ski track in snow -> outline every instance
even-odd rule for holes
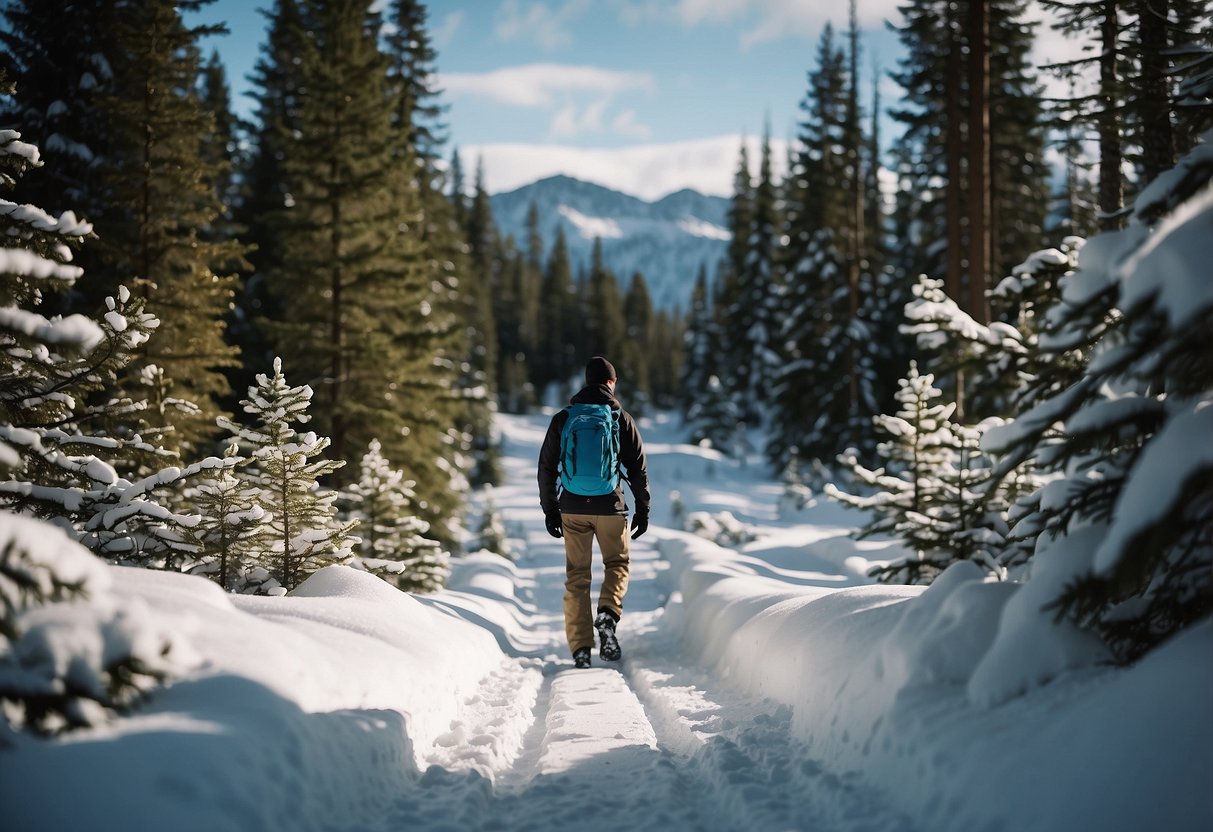
[[[663,616],[675,611],[662,577],[666,567],[645,540],[634,544],[632,574],[620,636],[625,651],[622,662],[604,663],[595,655],[592,670],[574,670],[567,654],[560,614],[564,572],[562,543],[547,538],[530,488],[516,485],[493,494],[509,527],[519,534],[525,553],[518,558],[516,627],[494,633],[509,656],[463,704],[460,718],[417,755],[421,774],[416,786],[396,799],[375,831],[411,828],[464,830],[471,829],[808,829],[858,832],[914,829],[907,819],[885,809],[854,773],[828,773],[791,734],[791,712],[785,707],[731,690],[726,683],[682,661],[679,645],[661,625]],[[528,449],[506,458],[508,482],[528,483],[533,476]],[[596,565],[594,594],[602,574]]]

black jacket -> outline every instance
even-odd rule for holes
[[[545,514],[558,510],[565,513],[602,515],[627,514],[628,508],[624,498],[622,483],[625,478],[635,499],[637,514],[648,515],[650,499],[646,458],[642,440],[632,417],[623,409],[605,384],[586,386],[569,400],[571,404],[607,404],[620,412],[620,462],[625,475],[614,493],[596,496],[575,495],[559,488],[559,471],[561,436],[568,417],[568,411],[563,409],[555,414],[550,424],[540,452],[538,468],[538,480],[541,506]]]

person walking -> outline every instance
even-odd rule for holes
[[[585,386],[552,418],[540,452],[538,474],[540,501],[549,535],[564,539],[566,562],[564,613],[566,636],[576,668],[590,667],[595,629],[598,635],[600,658],[610,662],[622,658],[616,632],[621,616],[629,577],[630,555],[626,505],[621,482],[625,477],[637,505],[631,525],[631,539],[639,538],[647,530],[650,504],[647,464],[642,440],[632,417],[622,409],[614,394],[617,381],[615,367],[603,356],[594,356],[585,367]],[[592,614],[591,591],[592,542],[596,537],[601,551],[605,573],[598,600],[596,616]]]

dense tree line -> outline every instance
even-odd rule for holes
[[[906,94],[892,113],[906,129],[883,171],[874,121],[865,129],[856,69],[860,53],[854,6],[845,42],[825,27],[802,105],[803,117],[784,182],[771,179],[768,141],[756,175],[742,148],[730,213],[732,241],[713,288],[701,275],[689,312],[685,382],[691,437],[743,455],[754,449],[749,438],[765,437],[767,455],[796,489],[809,469],[833,497],[873,512],[866,534],[895,534],[913,553],[872,572],[883,580],[930,582],[956,560],[977,562],[998,578],[1037,576],[1022,596],[1024,621],[1055,615],[1100,633],[1118,655],[1129,660],[1213,610],[1208,461],[1162,462],[1173,449],[1207,427],[1210,296],[1193,285],[1207,241],[1213,31],[1207,3],[1055,3],[1058,27],[1092,40],[1091,56],[1052,68],[1076,93],[1066,100],[1045,100],[1040,76],[1028,60],[1034,37],[1024,1],[903,3],[899,33],[907,55],[892,74]],[[1044,152],[1052,141],[1065,165],[1054,186]],[[890,212],[876,182],[897,180]]]
[[[360,0],[279,0],[266,13],[270,29],[255,71],[256,117],[247,125],[233,116],[222,64],[200,54],[199,41],[222,27],[190,27],[185,20],[205,2],[50,4],[18,0],[4,6],[3,63],[14,86],[0,100],[0,121],[42,152],[15,183],[18,201],[88,218],[76,262],[88,279],[64,281],[29,298],[41,315],[126,315],[124,357],[113,354],[60,421],[128,449],[111,461],[116,476],[127,482],[201,464],[231,473],[269,437],[244,397],[277,368],[306,390],[315,429],[324,442],[299,441],[327,460],[314,471],[333,506],[374,503],[372,495],[337,499],[355,486],[358,460],[372,446],[391,469],[406,471],[408,505],[424,538],[445,550],[453,549],[469,479],[492,478],[491,378],[480,339],[493,328],[466,314],[491,297],[463,208],[450,200],[442,159],[442,114],[423,4],[400,0],[379,8]],[[196,516],[204,504],[227,505],[251,484],[222,477],[201,484],[184,477],[157,480],[158,502],[181,517]],[[189,555],[164,554],[133,559],[181,568],[200,565],[213,544],[225,549],[244,538],[218,528]],[[95,545],[160,552],[144,532],[128,527],[101,531]],[[288,587],[311,569],[283,561],[272,571]],[[270,525],[287,521],[281,509],[265,506]],[[9,409],[3,419],[15,426],[32,416]],[[222,453],[234,438],[242,453]]]

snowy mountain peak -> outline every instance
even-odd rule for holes
[[[549,252],[559,229],[563,228],[574,272],[589,265],[595,238],[602,241],[603,260],[625,287],[633,272],[644,274],[655,306],[665,309],[686,308],[701,264],[713,275],[717,262],[724,256],[728,240],[727,219],[728,200],[684,189],[652,202],[593,183],[558,174],[517,189],[492,196],[492,208],[501,233],[522,241],[526,235],[526,217],[532,202],[538,207],[544,250]]]

